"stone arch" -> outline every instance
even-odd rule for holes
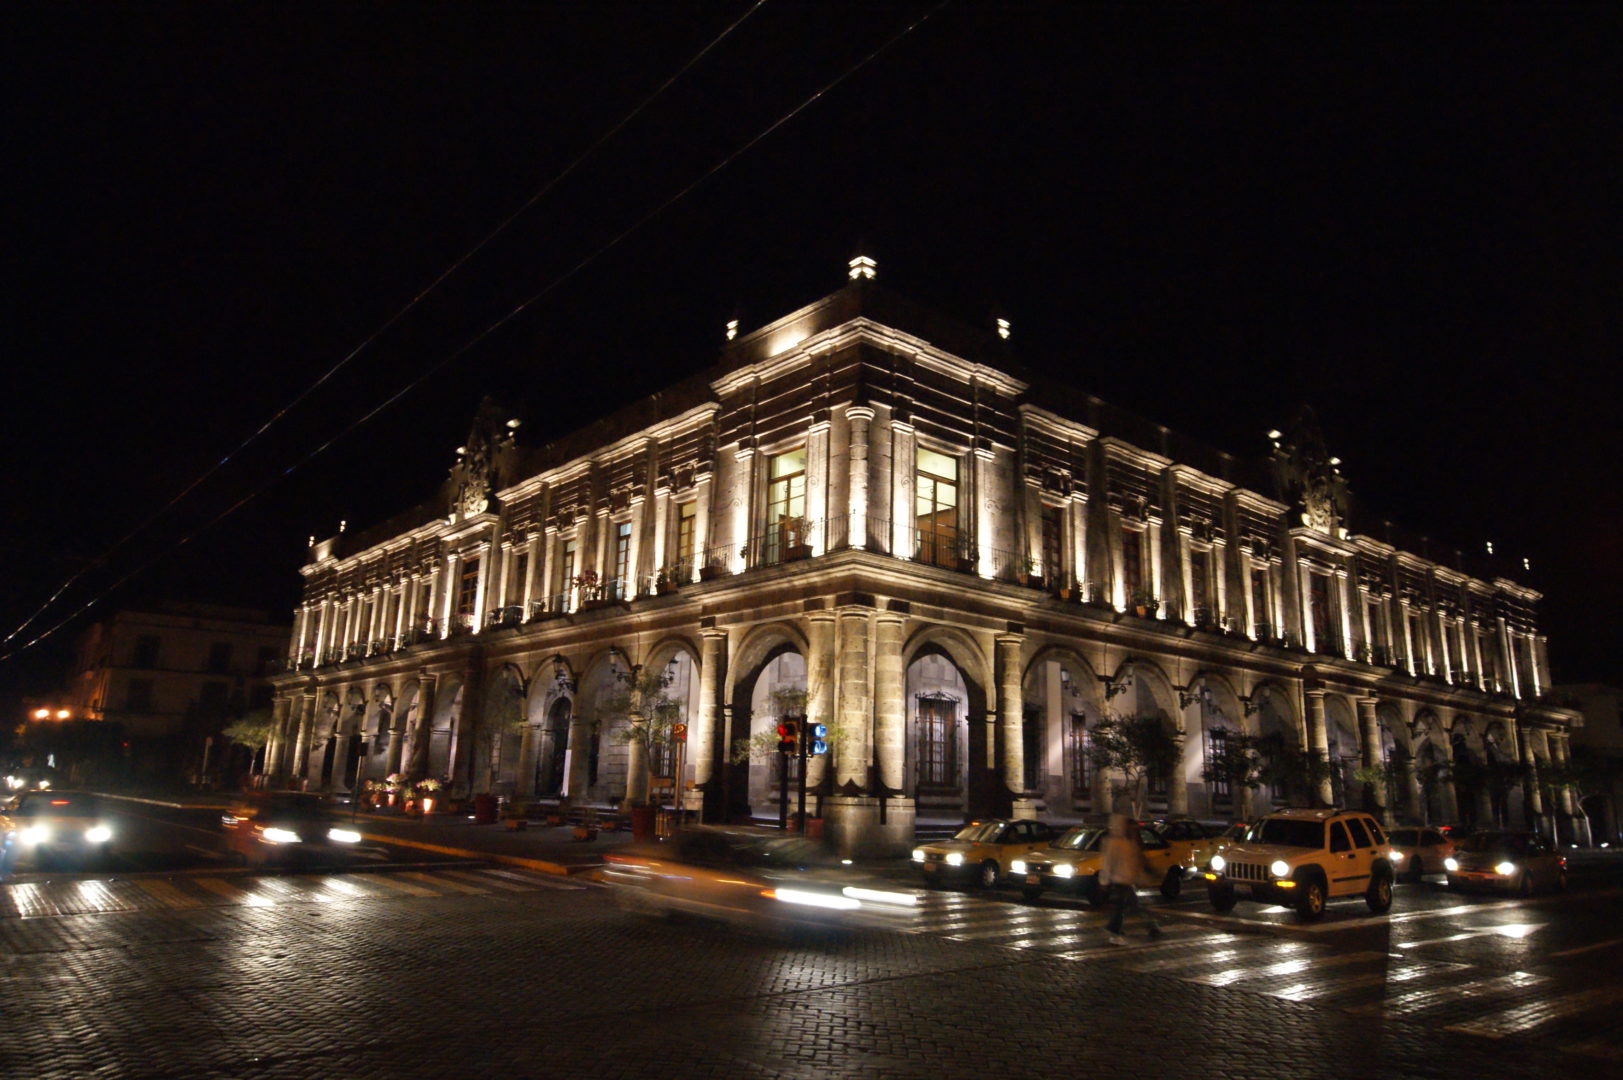
[[[1293,696],[1279,683],[1269,680],[1255,686],[1250,698],[1255,715],[1257,747],[1265,774],[1287,755],[1299,753],[1303,750],[1301,726]],[[1275,775],[1255,792],[1255,810],[1260,814],[1274,806],[1288,803],[1294,797],[1289,784],[1279,781]]]
[[[1424,706],[1416,713],[1411,725],[1414,767],[1418,792],[1419,816],[1423,823],[1445,823],[1447,816],[1446,786],[1450,783],[1448,777],[1448,763],[1450,759],[1449,734],[1434,710]]]
[[[1115,716],[1124,720],[1156,719],[1168,734],[1176,738],[1182,738],[1184,720],[1172,680],[1156,662],[1140,657],[1131,657],[1122,664],[1118,680],[1126,685],[1107,706]],[[1186,790],[1178,766],[1168,772],[1144,775],[1142,809],[1149,813],[1187,813]]]
[[[959,661],[965,657],[962,640],[950,641],[938,635],[917,635],[904,652],[903,687],[904,728],[903,747],[903,791],[914,797],[917,818],[960,819],[978,815],[1009,812],[1000,777],[988,765],[990,732],[988,694]]]
[[[1360,740],[1355,706],[1345,694],[1327,693],[1325,697],[1325,723],[1327,756],[1331,771],[1332,805],[1350,807],[1358,800],[1362,788],[1355,778],[1355,771],[1360,765]]]
[[[361,735],[363,740],[362,753],[364,764],[361,768],[361,780],[382,780],[388,773],[388,742],[396,705],[394,689],[388,682],[380,681],[373,685],[367,704]]]
[[[451,756],[453,733],[458,729],[463,713],[465,683],[458,675],[448,675],[440,678],[436,684],[432,714],[429,718],[428,738],[423,757],[424,777],[444,780],[450,777],[452,765]]]
[[[404,680],[396,701],[393,717],[393,730],[401,732],[397,744],[391,735],[391,745],[386,748],[387,757],[384,776],[407,771],[411,762],[403,760],[406,749],[418,724],[419,715],[418,702],[419,683],[417,679],[409,677]]]
[[[728,671],[728,697],[731,707],[725,754],[730,763],[723,774],[725,803],[729,816],[776,816],[785,776],[791,789],[798,789],[798,762],[790,762],[766,748],[779,720],[780,705],[774,695],[782,691],[807,689],[807,645],[804,635],[793,625],[779,622],[753,627],[738,644]]]
[[[629,754],[623,738],[624,718],[614,714],[634,669],[625,652],[616,645],[599,650],[582,668],[574,698],[575,722],[570,735],[571,755],[568,777],[568,793],[571,800],[604,803],[618,802],[626,793]]]
[[[1380,701],[1376,707],[1377,734],[1380,741],[1380,752],[1378,760],[1386,769],[1386,796],[1387,818],[1389,822],[1419,821],[1418,790],[1415,785],[1412,736],[1397,707],[1387,701]]]
[[[1088,750],[1088,734],[1106,717],[1099,679],[1094,669],[1080,653],[1063,645],[1049,644],[1039,648],[1025,668],[1021,692],[1029,721],[1034,714],[1040,730],[1039,754],[1034,755],[1029,740],[1026,749],[1028,790],[1040,790],[1048,810],[1067,809],[1074,813],[1090,813],[1108,806],[1108,785],[1092,763]],[[1033,756],[1044,768],[1033,769]]]
[[[684,635],[673,635],[659,641],[647,650],[645,664],[661,669],[668,680],[665,689],[666,696],[680,706],[680,721],[691,730],[698,714],[700,698],[699,691],[700,655],[698,645]],[[688,782],[695,779],[695,769],[688,752],[688,743],[656,746],[652,748],[653,759],[650,763],[650,776],[673,779],[679,803]]]
[[[519,749],[521,744],[521,727],[526,719],[527,686],[521,669],[511,663],[504,663],[488,676],[482,697],[482,712],[474,740],[474,771],[472,782],[474,791],[511,797],[517,794]]]
[[[1188,812],[1196,816],[1225,819],[1250,817],[1250,790],[1227,775],[1209,781],[1205,778],[1208,765],[1223,752],[1229,739],[1246,736],[1248,720],[1243,700],[1231,679],[1223,672],[1213,669],[1202,669],[1187,683],[1192,699],[1186,710],[1194,715],[1186,718],[1182,777],[1188,792]]]
[[[984,694],[995,684],[991,660],[980,643],[971,635],[955,627],[938,624],[922,626],[907,641],[902,649],[904,669],[912,664],[922,649],[931,648],[950,659],[963,675],[967,683],[979,686]]]

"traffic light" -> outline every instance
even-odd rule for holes
[[[779,738],[779,749],[781,753],[794,754],[797,750],[797,746],[800,733],[800,725],[798,721],[788,720],[780,722],[777,726],[777,731]]]
[[[808,755],[819,755],[826,754],[828,750],[826,739],[828,731],[826,725],[819,723],[815,723],[807,725],[807,738],[808,742],[807,751]]]

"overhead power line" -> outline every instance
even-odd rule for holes
[[[863,69],[950,4],[953,0],[943,0],[874,49],[671,196],[446,356],[436,362],[269,481],[255,489],[160,554],[118,579],[114,584],[24,644],[0,655],[0,664],[47,639],[137,575],[189,543],[333,447],[344,438],[360,428],[603,256],[837,87]]]
[[[244,440],[177,492],[174,496],[101,553],[74,572],[24,621],[0,640],[0,645],[8,644],[44,614],[85,574],[107,562],[113,555],[146,530],[249,447],[342,370],[423,301],[604,146],[768,1],[757,0],[637,105],[511,213],[359,343],[265,421]]]

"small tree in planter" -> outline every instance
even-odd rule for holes
[[[1148,716],[1135,718],[1110,718],[1097,725],[1089,733],[1088,752],[1093,763],[1101,770],[1115,770],[1122,778],[1112,785],[1115,801],[1128,800],[1136,817],[1142,813],[1142,788],[1145,777],[1170,774],[1179,760],[1178,746],[1159,717]]]
[[[628,791],[627,804],[632,807],[647,807],[654,763],[667,754],[675,743],[672,729],[683,717],[683,703],[670,697],[668,691],[674,675],[668,668],[651,670],[639,668],[619,682],[613,690],[599,699],[596,716],[597,724],[619,721],[618,725],[610,728],[612,737],[633,748],[632,768],[640,770],[638,789]]]
[[[1202,777],[1209,785],[1226,781],[1234,797],[1234,809],[1237,816],[1244,819],[1251,815],[1250,794],[1262,785],[1261,761],[1253,738],[1235,730],[1216,728],[1211,730],[1215,737],[1220,730],[1223,737],[1212,739],[1212,746],[1202,770]]]
[[[247,748],[252,754],[267,748],[275,729],[274,715],[269,707],[249,710],[229,722],[222,730],[222,737],[229,742]]]
[[[1317,803],[1317,794],[1323,782],[1331,777],[1332,766],[1326,758],[1303,750],[1289,744],[1278,733],[1258,738],[1255,743],[1260,755],[1262,782],[1277,790],[1285,791],[1291,799]]]

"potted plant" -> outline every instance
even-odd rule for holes
[[[1158,602],[1146,590],[1138,589],[1133,592],[1131,602],[1135,613],[1140,617],[1148,617],[1154,614],[1158,607]]]
[[[701,582],[710,581],[723,577],[728,576],[727,570],[721,566],[707,562],[700,567],[699,574]]]
[[[1035,558],[1028,555],[1024,560],[1018,578],[1021,584],[1036,588],[1044,588],[1044,578],[1037,572],[1037,566]]]
[[[666,595],[678,591],[679,584],[675,575],[669,568],[661,567],[657,574],[655,584],[656,595]]]

